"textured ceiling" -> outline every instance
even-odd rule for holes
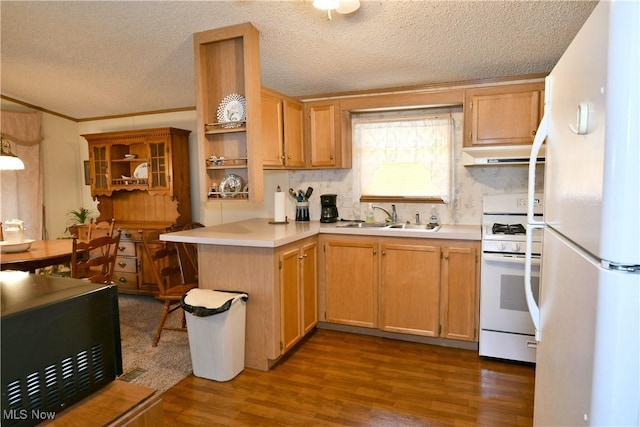
[[[310,1],[68,1],[0,1],[1,28],[1,94],[76,119],[91,118],[195,106],[192,33],[251,21],[260,32],[262,84],[292,96],[383,88],[549,72],[595,6],[595,2],[569,1],[362,1],[361,9],[350,15],[333,14],[333,20],[328,21],[325,13],[313,8]]]

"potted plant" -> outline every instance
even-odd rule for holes
[[[72,235],[78,236],[78,226],[86,223],[92,218],[96,211],[81,207],[76,210],[71,210],[67,211],[67,215],[69,219],[67,223],[69,232]]]

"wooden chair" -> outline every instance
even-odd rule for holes
[[[115,223],[115,219],[113,218],[109,221],[102,221],[94,223],[92,218],[88,231],[88,240],[91,240],[93,238],[104,236],[112,236],[114,231]]]
[[[181,242],[180,245],[182,249],[182,254],[184,254],[183,271],[183,275],[188,281],[190,277],[192,281],[198,282],[198,263],[197,244]],[[188,230],[205,227],[203,224],[196,222],[190,222],[175,230]]]
[[[120,234],[119,232],[114,236],[104,236],[95,238],[88,241],[80,241],[74,236],[72,246],[71,271],[71,277],[82,279],[86,279],[94,283],[101,283],[108,284],[112,283],[112,278],[120,240]]]
[[[171,330],[186,331],[186,323],[183,311],[182,313],[182,327],[165,327],[165,323],[169,313],[181,308],[180,301],[183,295],[191,289],[198,287],[197,282],[193,282],[185,283],[178,247],[174,242],[167,242],[159,240],[160,230],[153,230],[141,232],[142,241],[145,252],[148,258],[151,262],[152,271],[159,291],[155,297],[163,302],[163,308],[153,343],[154,348],[158,344],[163,329]]]

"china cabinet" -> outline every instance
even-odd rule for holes
[[[115,219],[116,228],[121,231],[121,241],[114,271],[114,280],[120,292],[138,294],[152,295],[158,292],[153,276],[141,249],[140,231],[162,229],[191,222],[191,200],[190,195],[188,130],[167,127],[161,128],[121,131],[82,135],[89,143],[90,180],[92,196],[98,201],[99,221]]]
[[[250,22],[194,34],[194,55],[195,65],[198,153],[201,160],[201,188],[205,189],[201,195],[203,201],[212,199],[261,201],[263,197],[262,150],[259,141],[261,129],[261,99],[259,33]]]
[[[464,110],[465,129],[464,146],[468,147],[486,145],[512,145],[531,144],[542,116],[542,109],[544,102],[544,81],[537,82],[473,88],[466,90]]]

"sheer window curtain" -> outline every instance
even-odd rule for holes
[[[20,219],[24,221],[26,238],[39,240],[44,238],[43,227],[43,194],[41,148],[41,112],[20,112],[2,111],[0,115],[0,127],[6,138],[10,139],[13,152],[25,163],[25,169],[16,171],[0,171],[0,220],[4,222],[10,219]]]
[[[354,163],[359,169],[358,193],[362,196],[377,196],[388,197],[397,196],[409,198],[434,198],[449,203],[453,196],[452,167],[452,145],[453,119],[449,117],[417,116],[419,117],[379,118],[371,119],[358,117],[354,122]]]

